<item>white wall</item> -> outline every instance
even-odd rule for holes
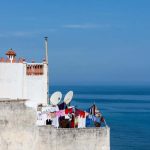
[[[48,65],[44,64],[44,74],[42,75],[26,75],[26,63],[0,63],[0,98],[7,98],[14,99],[18,98],[23,99],[28,99],[36,103],[47,103],[47,76],[46,69],[47,71],[47,66]]]
[[[22,98],[23,94],[22,90],[23,76],[24,72],[23,68],[23,64],[21,63],[0,63],[0,98],[12,98],[10,99],[18,98]]]
[[[46,70],[47,66],[48,65],[44,64],[44,74],[42,75],[24,75],[24,96],[22,96],[26,99],[29,99],[33,101],[37,101],[35,102],[40,103],[42,102],[46,104],[47,102],[47,74]]]

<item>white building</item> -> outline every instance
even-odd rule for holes
[[[44,61],[40,63],[36,63],[32,62],[33,63],[28,63],[23,59],[16,59],[16,53],[11,49],[10,49],[5,53],[8,57],[7,59],[1,58],[0,59],[0,98],[19,99],[27,99],[34,103],[39,104],[44,103],[42,104],[47,104],[48,96],[48,77],[47,75],[48,65],[47,61],[44,60]]]

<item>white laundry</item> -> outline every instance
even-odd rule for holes
[[[78,128],[85,128],[86,124],[86,118],[85,118],[78,116]]]
[[[46,112],[44,113],[49,112],[54,112],[59,111],[59,110],[58,106],[54,106],[50,105],[51,106],[43,107],[42,106],[42,111],[43,113]]]
[[[52,126],[53,126],[58,128],[59,127],[59,123],[57,115],[55,118],[52,118]]]
[[[41,111],[37,111],[37,120],[42,120],[42,115]]]
[[[45,125],[45,122],[42,120],[37,120],[36,124],[39,126]]]

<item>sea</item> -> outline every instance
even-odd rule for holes
[[[50,94],[56,91],[60,91],[63,93],[63,97],[69,90],[73,90],[74,94],[71,104],[79,108],[86,110],[93,104],[95,103],[100,110],[106,120],[107,124],[110,128],[111,134],[110,138],[111,144],[111,150],[150,150],[150,86],[50,86]]]

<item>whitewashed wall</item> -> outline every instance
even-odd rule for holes
[[[37,103],[41,103],[41,102],[46,104],[47,102],[47,73],[46,69],[47,67],[45,63],[44,65],[44,74],[42,75],[36,75],[38,76],[34,75],[24,75],[24,96],[22,96],[26,99],[29,99],[33,101],[36,101]]]
[[[32,102],[41,103],[47,103],[47,76],[46,69],[47,71],[47,66],[48,65],[44,64],[44,75],[40,75],[34,76],[36,75],[27,76],[26,73],[26,64],[24,63],[0,63],[0,98],[4,98],[17,99],[15,98],[24,99],[28,99],[32,101]]]
[[[18,63],[14,64],[10,63],[0,63],[0,98],[12,98],[10,99],[18,98],[22,98],[23,94],[23,93],[22,89],[23,90],[22,86],[23,82],[23,73],[24,75],[23,65],[22,63]]]

